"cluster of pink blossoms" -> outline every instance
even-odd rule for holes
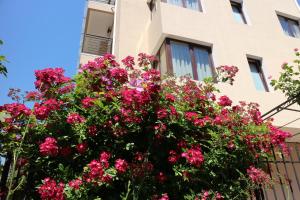
[[[217,200],[223,200],[224,198],[221,194],[217,192],[218,193],[214,193],[207,191],[202,192],[199,196],[200,196],[199,198],[198,196],[194,199],[197,200],[210,200],[208,199]]]
[[[124,173],[126,172],[128,167],[128,163],[123,159],[117,159],[115,162],[115,166],[116,170],[120,173]]]
[[[128,80],[128,75],[127,70],[126,70],[122,68],[111,68],[109,72],[112,79],[117,81],[118,83],[122,84],[127,82]]]
[[[9,118],[15,119],[23,115],[24,116],[29,116],[31,114],[31,110],[24,105],[25,104],[16,103],[12,103],[10,104],[4,104],[4,106],[0,106],[0,111],[2,111],[4,110],[9,113],[11,117]]]
[[[120,65],[115,61],[115,56],[110,54],[105,54],[104,56],[96,58],[94,61],[90,61],[86,64],[81,67],[79,72],[88,71],[86,72],[92,73],[96,71],[100,71],[109,67],[116,67]]]
[[[43,183],[38,189],[38,193],[39,193],[42,200],[63,200],[65,199],[64,194],[64,184],[62,183],[58,183],[58,184],[53,180],[49,178],[45,178],[43,181]]]
[[[284,153],[288,154],[289,152],[289,150],[285,142],[286,139],[292,137],[291,133],[283,131],[271,125],[269,126],[271,133],[270,132],[271,143],[274,145],[280,147],[283,152]]]
[[[219,103],[219,105],[224,107],[227,106],[231,106],[232,105],[232,101],[226,96],[221,96],[219,99],[218,105]]]
[[[101,182],[109,183],[111,181],[112,177],[109,175],[105,173],[105,171],[109,166],[109,160],[111,156],[111,154],[107,152],[102,152],[100,155],[98,160],[94,160],[89,163],[88,165],[89,169],[88,174],[84,175],[83,179],[87,182],[92,182],[96,183]]]
[[[131,70],[133,70],[135,64],[134,59],[134,57],[130,56],[128,56],[122,60],[122,62],[126,67],[126,69]]]
[[[255,166],[251,166],[247,169],[247,173],[251,181],[256,184],[266,184],[270,183],[270,176],[263,171],[263,170],[253,167]]]
[[[67,123],[72,124],[77,124],[85,122],[85,118],[81,116],[77,113],[70,113],[67,117]]]
[[[34,115],[35,115],[37,119],[42,120],[47,119],[50,113],[53,111],[59,110],[61,106],[63,103],[60,101],[55,100],[57,99],[49,99],[40,104],[39,103],[35,103],[34,106]]]
[[[201,148],[197,146],[198,147],[193,147],[189,149],[185,152],[184,152],[180,155],[185,158],[186,158],[187,162],[190,164],[195,166],[196,167],[200,167],[204,161],[204,157],[202,153]]]
[[[80,187],[83,183],[81,179],[77,179],[73,180],[68,183],[69,187],[70,187],[76,190],[80,189]]]
[[[88,147],[88,144],[85,142],[81,143],[80,143],[76,145],[76,150],[77,148],[78,153],[83,154],[87,151]]]
[[[84,108],[89,108],[93,106],[94,106],[94,101],[97,99],[89,97],[86,97],[81,101]]]
[[[58,151],[59,149],[57,145],[57,140],[55,138],[51,137],[47,137],[44,142],[39,145],[39,150],[41,154],[41,155],[46,156],[53,156],[51,157],[57,156],[59,151]]]
[[[239,70],[236,66],[230,66],[224,65],[226,66],[220,66],[216,68],[218,73],[219,77],[223,83],[224,82],[229,81],[230,84],[232,85],[234,81],[234,78]]]
[[[143,67],[147,67],[151,64],[157,60],[155,56],[144,54],[146,53],[139,53],[138,56],[139,57],[138,60],[138,66]]]
[[[74,97],[74,104],[81,100],[81,106],[66,103],[64,109],[73,111],[68,114],[66,122],[70,124],[76,124],[86,122],[85,126],[79,127],[86,129],[89,136],[95,136],[99,131],[121,136],[137,127],[142,131],[146,130],[155,141],[153,146],[162,147],[168,139],[163,133],[172,129],[169,123],[171,119],[180,126],[201,127],[205,130],[205,125],[221,125],[228,129],[229,136],[224,135],[222,139],[228,143],[228,148],[232,151],[239,146],[234,143],[235,135],[241,138],[248,146],[248,150],[270,150],[270,142],[276,146],[284,147],[284,142],[288,134],[270,126],[271,134],[246,134],[240,137],[245,131],[235,131],[242,125],[246,125],[254,122],[256,126],[262,124],[261,114],[255,105],[245,105],[231,107],[232,101],[226,96],[221,96],[217,102],[212,90],[189,79],[182,85],[171,84],[167,90],[164,85],[159,83],[161,80],[159,71],[147,67],[155,61],[155,57],[144,54],[139,54],[138,65],[147,71],[133,72],[134,58],[129,56],[122,61],[128,71],[119,67],[112,55],[106,55],[91,62],[81,68],[85,76],[87,86],[80,86],[88,91],[85,98],[80,95]],[[157,164],[156,155],[149,155],[149,162],[147,153],[136,152],[132,159],[128,153],[128,162],[124,159],[116,159],[112,167],[109,161],[111,154],[107,152],[102,152],[97,159],[91,161],[85,169],[81,177],[70,181],[68,185],[76,191],[80,188],[101,185],[105,183],[111,183],[114,179],[108,172],[110,168],[115,168],[118,173],[116,179],[122,181],[129,177],[136,179],[148,177],[160,184],[169,184],[168,178],[172,179],[173,174],[168,170],[174,167],[182,167],[182,163],[194,167],[194,171],[205,171],[204,164],[204,154],[199,146],[194,146],[183,139],[185,137],[176,135],[177,149],[173,150],[168,149],[161,153],[169,154],[167,159],[170,165],[165,166],[162,168]],[[28,95],[28,98],[41,100],[34,105],[34,115],[41,120],[47,119],[53,111],[60,111],[64,102],[54,99],[54,95],[46,95],[49,89],[56,89],[67,92],[72,90],[69,78],[64,77],[62,68],[55,68],[36,71],[37,80],[35,84],[41,93]],[[66,157],[73,153],[70,146],[59,148],[55,137],[48,137],[39,145],[40,155],[54,157],[59,154]],[[47,178],[38,190],[41,195],[42,199],[64,199],[63,194],[64,185]],[[108,104],[112,102],[117,106],[112,109],[109,118],[105,123],[90,125],[97,122],[90,113],[95,110],[99,111],[98,116],[102,114],[96,105],[97,101]],[[82,158],[89,159],[92,154],[88,152],[98,139],[97,137],[88,137],[86,140],[76,145],[76,149]],[[247,171],[250,179],[256,183],[263,183],[263,179],[267,180],[262,171],[251,166]],[[24,115],[30,115],[30,110],[20,104],[11,107],[1,108],[13,113],[12,116],[17,117]],[[206,200],[210,199],[219,200],[224,199],[220,193],[205,191],[197,199]],[[238,70],[233,66],[221,66],[220,69],[232,83],[233,77]],[[169,195],[166,193],[152,198],[156,200],[169,200]],[[183,179],[193,176],[193,172],[190,172],[184,165]],[[240,119],[234,119],[236,113],[242,113]],[[142,123],[149,119],[149,123],[145,129]],[[87,120],[78,113],[83,113]],[[108,146],[113,151],[114,147]],[[67,112],[61,112],[63,116]],[[182,110],[181,106],[187,108]],[[59,138],[60,143],[64,141]],[[142,151],[146,149],[136,149]]]
[[[70,82],[71,79],[69,78],[64,76],[64,70],[61,68],[45,68],[47,69],[40,70],[36,70],[35,72],[36,80],[34,84],[35,84],[36,89],[37,89],[42,92],[46,92],[49,88],[62,85],[63,84]]]

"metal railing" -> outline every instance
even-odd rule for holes
[[[269,188],[262,188],[256,192],[256,200],[298,200],[300,197],[300,143],[294,143],[290,142],[292,143],[287,143],[290,153],[289,155],[284,155],[283,153],[275,154],[275,151],[273,151],[273,158],[270,160],[266,160],[267,168],[268,172],[271,176],[272,179],[275,184]]]
[[[91,0],[89,1],[94,1],[107,4],[114,5],[115,5],[115,0]]]
[[[85,34],[83,42],[82,52],[101,56],[107,53],[111,53],[112,51],[112,39],[110,38],[93,35],[87,34]]]

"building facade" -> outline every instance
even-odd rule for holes
[[[159,66],[161,73],[172,73],[179,75],[190,74],[194,79],[199,80],[212,75],[217,67],[221,65],[234,65],[240,68],[234,85],[218,84],[221,91],[237,103],[239,101],[256,102],[260,104],[262,113],[265,113],[285,101],[286,97],[279,92],[273,90],[269,83],[269,77],[277,78],[284,62],[292,63],[294,58],[293,50],[300,47],[300,30],[299,26],[300,14],[300,0],[294,0],[87,0],[86,16],[84,22],[80,64],[84,64],[89,61],[108,52],[113,54],[120,60],[128,55],[136,55],[140,52],[157,55],[160,61]],[[300,112],[284,110],[274,115],[274,125],[290,132],[294,135],[289,141],[292,152],[290,156],[286,158],[276,155],[277,163],[268,165],[274,174],[279,173],[283,176],[277,178],[281,181],[285,176],[290,184],[286,186],[278,184],[273,188],[262,192],[265,199],[300,199],[300,146]],[[293,104],[290,109],[299,110],[299,105]]]

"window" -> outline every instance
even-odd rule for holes
[[[195,10],[202,11],[202,9],[201,5],[200,0],[162,0],[164,1],[171,4],[179,6],[190,9]]]
[[[231,4],[233,15],[236,21],[243,24],[247,24],[244,14],[243,15],[242,5],[243,4],[239,3],[231,1],[230,4],[231,2]]]
[[[248,61],[250,68],[251,73],[256,89],[260,91],[268,91],[268,89],[263,73],[261,65],[261,62],[259,60],[249,59],[248,60]]]
[[[281,16],[278,16],[280,23],[285,34],[292,37],[300,38],[300,32],[299,25],[298,21],[285,17]]]
[[[205,47],[186,43],[173,40],[167,39],[165,43],[162,46],[159,53],[161,58],[160,57],[161,73],[166,72],[163,66],[167,65],[168,70],[167,71],[168,73],[175,74],[177,77],[186,75],[190,75],[193,79],[202,81],[203,79],[208,77],[212,77],[214,73],[214,69],[212,65],[211,55],[211,51],[209,47]],[[166,59],[163,57],[166,56]]]

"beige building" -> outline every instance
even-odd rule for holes
[[[241,100],[260,103],[263,114],[287,100],[285,96],[279,92],[274,92],[270,85],[268,77],[278,78],[283,62],[292,62],[295,57],[293,53],[294,48],[300,48],[300,30],[299,26],[300,14],[300,0],[89,0],[87,4],[87,9],[82,40],[82,46],[80,58],[80,63],[83,64],[90,60],[107,52],[114,54],[120,60],[128,55],[136,55],[140,52],[157,55],[160,61],[160,69],[162,73],[174,73],[178,75],[191,74],[193,78],[200,81],[205,77],[213,74],[215,67],[222,65],[236,65],[240,70],[233,86],[222,84],[218,86],[223,92],[236,102]],[[276,165],[278,171],[293,169],[299,171],[299,175],[285,173],[293,182],[289,189],[282,187],[274,188],[279,193],[276,198],[275,192],[268,192],[271,199],[285,199],[284,195],[296,199],[300,199],[300,163],[292,163],[288,165]],[[290,142],[300,142],[300,112],[289,110],[284,110],[273,116],[275,125],[289,131],[295,135]],[[293,161],[300,160],[297,148],[294,154],[295,158],[286,158]],[[290,109],[300,110],[299,105],[291,105]]]

